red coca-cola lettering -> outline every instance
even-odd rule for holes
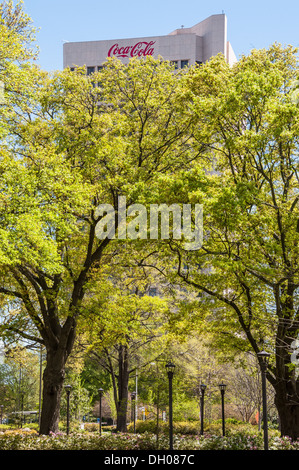
[[[154,51],[154,47],[151,47],[156,43],[153,41],[148,42],[142,41],[144,42],[139,42],[137,43],[133,46],[124,46],[120,47],[117,43],[112,46],[109,50],[108,53],[108,57],[116,56],[117,57],[140,57],[144,56],[153,55]]]

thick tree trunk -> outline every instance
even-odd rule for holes
[[[280,298],[280,305],[277,305],[277,310],[281,318],[278,325],[275,345],[276,351],[276,374],[275,381],[272,382],[275,392],[275,404],[279,415],[281,435],[290,437],[293,441],[299,439],[299,383],[295,373],[294,365],[291,360],[290,353],[293,349],[292,345],[293,339],[297,337],[298,322],[291,320],[294,309],[294,283],[288,282],[286,293],[286,300],[284,303]],[[288,328],[285,327],[286,319],[290,320]]]
[[[129,364],[127,346],[119,346],[119,365],[118,388],[118,392],[117,415],[117,426],[116,430],[119,432],[127,432],[127,416],[128,396],[128,392],[129,372],[128,368]]]
[[[127,399],[124,398],[118,402],[117,415],[117,426],[116,428],[117,432],[126,432],[127,430]]]
[[[65,367],[68,356],[68,349],[62,346],[63,342],[58,348],[48,349],[47,354],[47,364],[44,371],[43,378],[43,395],[41,415],[40,426],[40,434],[48,435],[51,433],[56,433],[58,429],[60,413],[60,405],[65,373]]]
[[[293,440],[297,440],[299,437],[299,400],[297,403],[290,401],[279,399],[278,395],[276,395],[275,402],[278,411],[280,422],[280,427],[281,435],[290,437]]]
[[[47,435],[51,433],[57,433],[58,429],[60,413],[60,405],[65,373],[65,355],[62,351],[60,351],[47,353],[47,364],[43,376],[43,395],[41,415],[40,426],[40,434]]]

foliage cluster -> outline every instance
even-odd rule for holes
[[[257,426],[251,424],[228,418],[226,419],[225,432],[226,435],[231,437],[235,435],[255,435],[257,432]],[[147,433],[152,433],[157,434],[157,428],[160,435],[167,435],[169,431],[169,424],[166,422],[160,422],[158,429],[156,420],[138,420],[136,423],[136,432],[140,434]],[[173,424],[173,433],[180,435],[195,436],[200,434],[200,421],[184,422],[175,421]],[[222,434],[222,420],[213,420],[213,421],[205,423],[204,430],[204,435],[221,436]],[[128,427],[128,432],[134,432],[134,428],[133,423],[130,423]],[[272,431],[274,436],[276,431]]]
[[[63,433],[52,434],[48,436],[40,435],[33,431],[25,429],[21,431],[9,431],[0,433],[0,446],[1,450],[107,450],[111,451],[116,450],[152,450],[157,449],[156,435],[151,433],[135,434],[124,433],[97,435],[93,433],[75,433],[68,436]],[[174,434],[174,450],[263,450],[263,438],[262,433],[251,434],[244,432],[240,432],[231,436],[223,437],[218,435],[190,436]],[[289,437],[280,438],[274,434],[270,436],[269,445],[269,450],[299,450],[299,442],[292,442]],[[169,444],[167,435],[162,435],[159,440],[159,450],[167,450]]]
[[[166,422],[159,422],[159,427],[157,427],[157,422],[154,420],[136,420],[136,432],[141,434],[145,432],[150,433],[157,433],[157,428],[159,433],[167,434],[169,429],[169,424]],[[175,434],[194,435],[198,434],[200,427],[199,422],[173,422],[173,431]],[[128,426],[128,432],[134,432],[134,426],[132,422]]]

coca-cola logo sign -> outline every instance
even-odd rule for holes
[[[155,42],[153,41],[148,42],[142,41],[144,42],[139,42],[132,46],[120,46],[116,43],[109,49],[108,53],[108,57],[116,56],[116,57],[120,58],[120,57],[124,58],[133,57],[143,57],[154,54],[154,47]]]

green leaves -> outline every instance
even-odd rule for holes
[[[248,346],[257,352],[264,343],[270,349],[279,343],[280,354],[286,354],[285,361],[289,361],[288,348],[292,337],[297,334],[299,273],[298,268],[298,222],[299,218],[298,193],[298,109],[294,95],[294,85],[298,72],[296,52],[292,47],[283,48],[275,44],[268,50],[254,50],[250,56],[241,58],[231,69],[221,66],[221,58],[215,58],[188,76],[191,103],[198,122],[195,139],[206,143],[206,154],[210,157],[213,170],[206,174],[205,180],[198,179],[198,187],[204,202],[204,246],[198,253],[183,253],[181,262],[189,265],[188,273],[180,272],[181,277],[190,285],[206,295],[201,304],[202,312],[213,312],[206,323],[217,339],[228,338],[227,345],[238,346],[246,341]],[[194,183],[188,197],[193,200],[199,192]],[[279,327],[279,321],[290,325],[288,330]]]

